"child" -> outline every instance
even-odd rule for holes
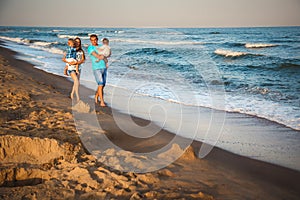
[[[107,68],[108,66],[108,62],[107,58],[110,57],[111,53],[111,49],[109,45],[109,40],[107,38],[103,38],[102,41],[103,45],[99,48],[96,50],[98,50],[98,54],[102,55],[106,58],[104,60],[105,62]],[[100,61],[99,59],[95,62],[99,62]]]
[[[66,64],[64,71],[64,75],[68,75],[68,71],[70,75],[70,73],[74,72],[78,74],[79,72],[78,66],[76,58],[76,53],[75,42],[72,38],[68,39],[68,47],[66,52],[63,58],[63,61],[67,63]]]

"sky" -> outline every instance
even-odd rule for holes
[[[104,0],[4,0],[0,0],[0,26],[56,26],[87,27],[245,27],[268,26],[300,26],[300,0]]]

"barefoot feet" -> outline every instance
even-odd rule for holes
[[[103,102],[101,102],[100,105],[102,107],[106,107],[106,104]]]

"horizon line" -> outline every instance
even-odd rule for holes
[[[206,26],[189,26],[183,27],[177,26],[179,27],[173,26],[174,27],[170,26],[169,27],[163,26],[57,26],[35,25],[0,25],[0,27],[33,27],[52,28],[95,28],[136,28],[134,29],[145,28],[153,29],[158,28],[164,28],[168,29],[177,28],[181,29],[186,28],[265,28],[288,27],[300,27],[300,25],[277,25],[255,26],[210,26],[212,27]]]

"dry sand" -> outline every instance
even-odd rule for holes
[[[13,58],[14,52],[0,47],[0,173],[0,199],[134,199],[296,199],[300,199],[300,173],[296,171],[235,155],[216,148],[204,159],[198,159],[194,153],[202,143],[194,142],[188,149],[181,158],[163,169],[154,172],[142,174],[111,169],[86,151],[75,128],[71,107],[71,101],[68,97],[72,84],[64,78],[49,74],[33,68],[31,64]],[[127,135],[118,129],[111,115],[111,109],[95,107],[100,122],[105,128],[105,134],[116,144],[127,150],[136,151],[150,151],[166,144],[173,135],[163,130],[153,137],[145,140],[136,139]],[[120,156],[125,156],[128,161],[134,163],[134,160],[128,152],[110,149],[102,159],[110,159],[118,164]],[[87,111],[93,102],[85,97],[83,105],[78,107],[79,111]],[[87,97],[93,94],[91,90],[81,87],[81,95]],[[169,151],[178,152],[184,151],[178,145],[173,145]],[[148,124],[145,120],[134,118],[138,124]]]

